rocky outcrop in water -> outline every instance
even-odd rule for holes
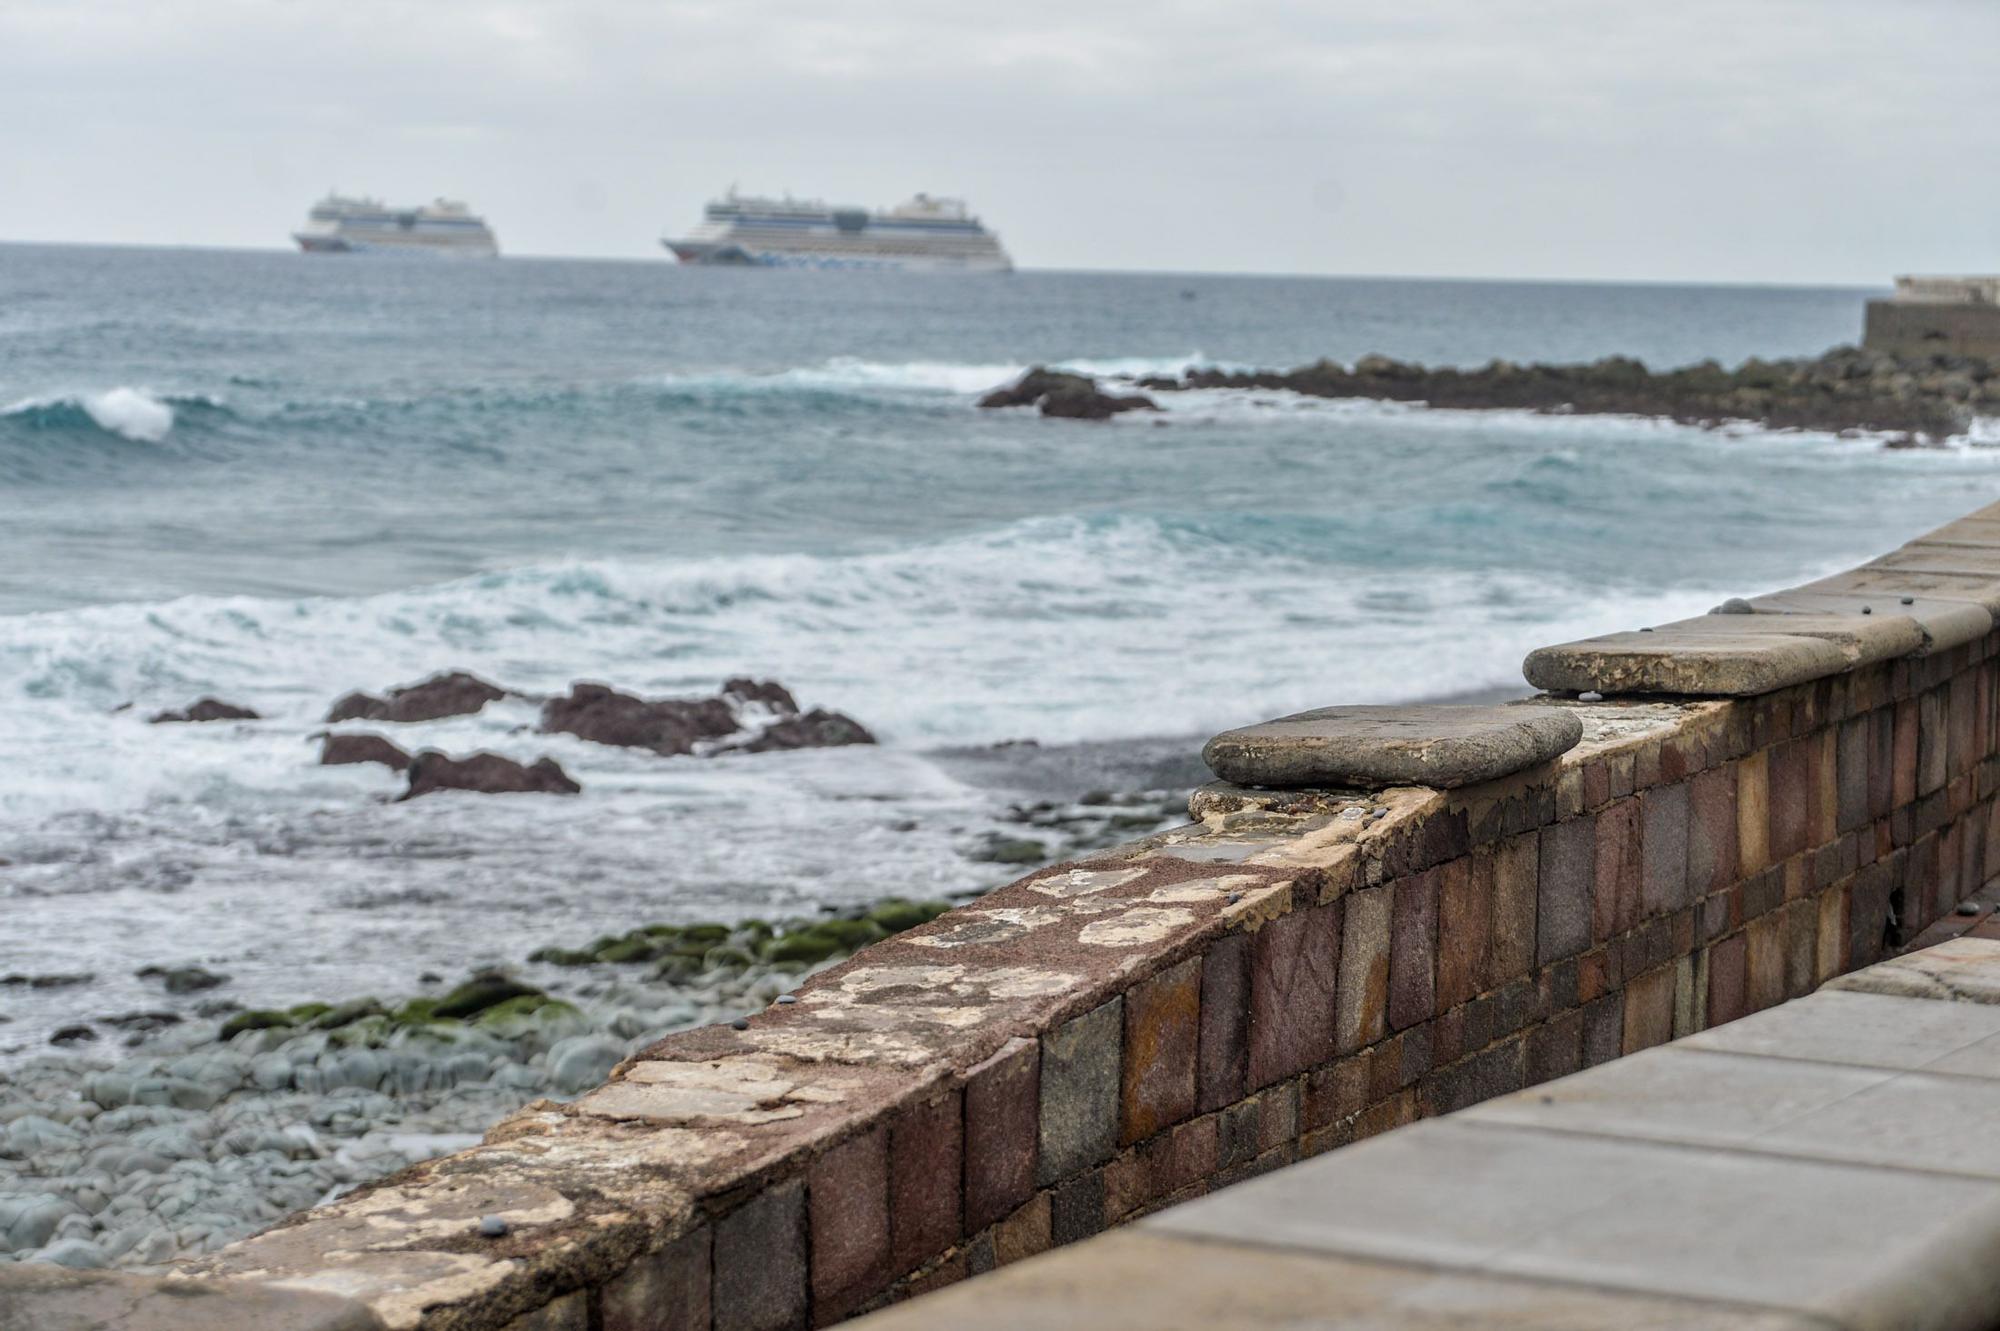
[[[408,789],[399,799],[407,800],[442,790],[460,790],[481,793],[531,793],[578,794],[581,786],[567,775],[552,758],[545,757],[526,765],[493,753],[480,751],[465,758],[454,758],[437,750],[426,750],[415,755],[408,768]]]
[[[408,769],[413,761],[410,754],[382,736],[367,733],[355,734],[322,734],[320,765],[343,765],[380,763],[400,772]]]
[[[594,683],[576,683],[568,694],[545,702],[539,728],[544,733],[562,733],[608,745],[642,748],[668,757],[695,753],[748,752],[875,742],[872,734],[850,717],[820,709],[801,714],[790,692],[775,682],[732,678],[719,695],[710,698],[649,700]]]
[[[1962,356],[1899,357],[1844,346],[1812,359],[1748,360],[1732,370],[1712,361],[1656,372],[1635,359],[1614,356],[1586,364],[1519,364],[1499,359],[1477,369],[1431,367],[1372,354],[1348,366],[1326,359],[1287,371],[1191,369],[1176,377],[1156,376],[1137,379],[1134,385],[1157,393],[1201,389],[1278,390],[1325,398],[1355,398],[1422,403],[1434,408],[1535,410],[1545,412],[1643,415],[1706,427],[1741,420],[1777,428],[1898,433],[1940,438],[1962,431],[1979,414],[2000,414],[2000,365]],[[982,398],[981,406],[1013,405],[1026,379]],[[1097,388],[1082,376],[1054,375],[1058,378]]]
[[[508,692],[464,671],[447,671],[414,685],[393,688],[380,697],[356,690],[335,702],[325,719],[329,724],[355,719],[394,722],[418,722],[477,713],[489,703],[508,696]]]
[[[185,709],[161,711],[149,718],[151,724],[198,723],[228,720],[257,720],[262,718],[255,710],[205,696]]]
[[[1121,395],[1104,392],[1091,377],[1035,366],[1012,384],[994,390],[983,397],[978,404],[982,409],[1038,405],[1042,416],[1073,419],[1106,420],[1120,413],[1136,410],[1158,411],[1158,405],[1140,394]]]

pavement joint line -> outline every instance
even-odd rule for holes
[[[1575,1289],[1628,1299],[1638,1296],[1699,1308],[1754,1314],[1777,1312],[1836,1331],[1851,1331],[1847,1323],[1824,1313],[1787,1304],[1700,1297],[1686,1294],[1552,1275],[1534,1275],[1490,1269],[1487,1265],[1459,1265],[1275,1241],[1154,1231],[1152,1237],[1216,1247],[1230,1247],[1397,1268],[1442,1277],[1477,1278],[1530,1289],[1553,1287]]]
[[[1801,1152],[1783,1152],[1751,1145],[1758,1137],[1737,1143],[1708,1143],[1609,1131],[1464,1119],[1460,1122],[1483,1131],[1528,1133],[1555,1138],[1580,1137],[1600,1141],[1636,1143],[1689,1153],[1729,1153],[1794,1163],[1867,1170],[1900,1175],[1964,1181],[2000,1189],[2000,1173],[1969,1172],[1961,1168],[1947,1169],[1825,1156]],[[1818,1113],[1852,1097],[1843,1096],[1809,1112]],[[1774,1126],[1769,1132],[1799,1121],[1795,1119]]]
[[[1749,1060],[1761,1060],[1853,1069],[1870,1069],[1892,1074],[1892,1079],[1913,1074],[1974,1082],[2000,1083],[2000,1073],[1990,1075],[1968,1072],[1936,1069],[1930,1064],[1913,1067],[1897,1067],[1879,1063],[1829,1059],[1798,1055],[1718,1048],[1703,1045],[1689,1047],[1689,1052],[1720,1055]],[[1989,1034],[1951,1048],[1938,1055],[1939,1059],[1948,1058],[1996,1036]],[[1677,1041],[1659,1048],[1673,1047],[1681,1042]],[[1932,1001],[1924,999],[1908,999],[1914,1002]]]

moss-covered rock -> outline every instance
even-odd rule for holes
[[[642,933],[636,933],[619,939],[596,951],[596,960],[608,963],[626,963],[650,960],[657,956],[661,949],[658,941]]]
[[[778,963],[797,963],[814,964],[850,950],[838,937],[818,928],[806,928],[772,940],[765,954],[768,960]]]
[[[333,1006],[319,1005],[323,1010],[311,1020],[313,1029],[326,1030],[339,1029],[366,1018],[385,1015],[387,1011],[379,1001],[373,998],[364,998]]]
[[[317,1019],[333,1010],[332,1004],[309,1002],[295,1005],[285,1011],[292,1024],[307,1025],[315,1023]]]
[[[276,1010],[251,1010],[238,1013],[227,1020],[220,1029],[218,1038],[227,1041],[244,1032],[278,1028],[291,1028],[299,1023],[287,1013]]]
[[[436,1003],[431,1015],[435,1018],[465,1018],[473,1016],[508,1000],[529,995],[542,996],[543,991],[500,974],[489,973],[479,975],[455,988]]]
[[[592,950],[555,947],[544,947],[530,954],[528,961],[568,967],[594,964],[599,958]]]

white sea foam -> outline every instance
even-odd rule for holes
[[[137,442],[158,443],[165,438],[174,425],[174,411],[168,403],[140,389],[121,386],[84,397],[80,405],[101,428]]]

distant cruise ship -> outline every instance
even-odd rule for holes
[[[817,201],[740,196],[734,191],[706,206],[703,221],[684,237],[661,241],[684,264],[770,266],[840,269],[883,269],[1009,272],[1013,265],[998,238],[969,213],[963,201],[920,194],[892,209],[871,211],[857,207],[836,207]]]
[[[293,234],[301,249],[310,253],[423,253],[490,258],[498,254],[497,238],[482,218],[470,212],[464,203],[441,198],[418,208],[392,208],[377,199],[336,195],[330,194],[311,208],[305,228]]]

